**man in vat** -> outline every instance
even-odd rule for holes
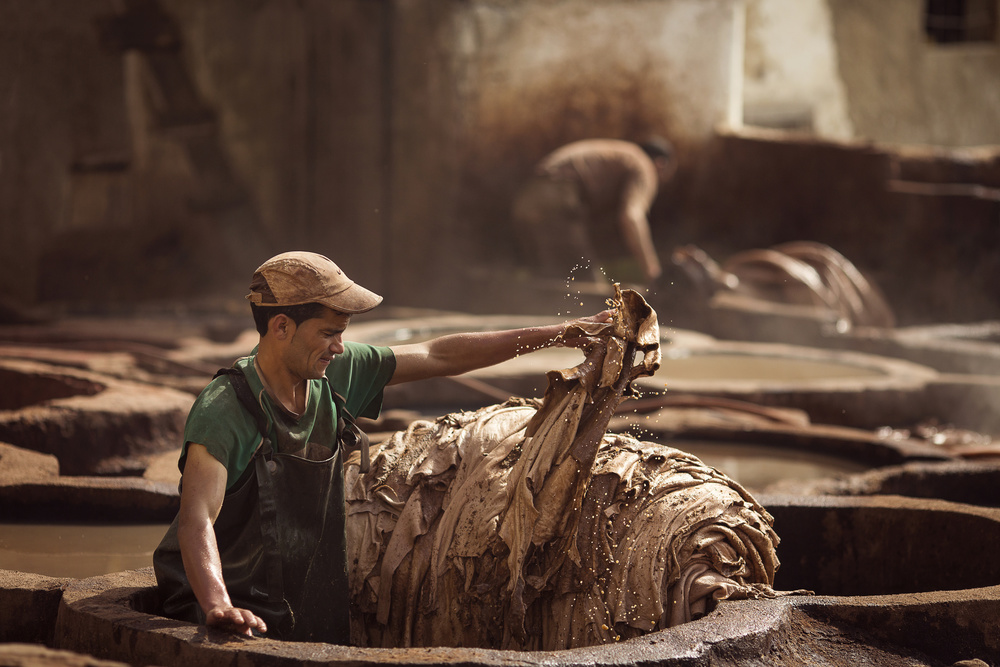
[[[512,207],[513,224],[524,255],[534,266],[539,274],[562,277],[582,260],[593,260],[635,274],[635,264],[642,275],[626,279],[651,284],[662,275],[662,270],[652,237],[647,215],[660,187],[671,180],[676,170],[673,146],[662,137],[653,137],[640,144],[612,139],[590,139],[573,142],[554,151],[539,162],[532,176],[517,194]],[[595,265],[595,278],[603,279]],[[634,265],[621,264],[622,257]]]
[[[354,416],[374,418],[380,413],[384,386],[433,377],[453,375],[502,362],[519,354],[554,345],[581,346],[584,340],[563,337],[567,324],[498,331],[448,335],[422,343],[381,347],[342,340],[353,314],[368,312],[381,302],[381,297],[352,281],[329,258],[310,252],[287,252],[269,259],[253,274],[248,297],[260,339],[255,351],[218,375],[198,397],[188,417],[179,465],[182,472],[180,511],[154,555],[154,567],[165,615],[249,635],[264,634],[284,639],[349,644],[349,586],[345,547],[344,448],[360,447],[362,469],[367,465],[367,439],[353,422]],[[608,321],[609,311],[584,320]]]

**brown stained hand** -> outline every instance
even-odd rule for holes
[[[578,322],[587,322],[604,323],[611,322],[615,311],[615,309],[607,309],[597,314],[579,319]]]
[[[553,346],[562,347],[584,348],[593,342],[593,338],[604,332],[613,320],[614,310],[609,309],[591,316],[580,318],[566,323],[562,332],[553,341]]]
[[[262,634],[267,632],[266,623],[251,611],[234,607],[218,607],[209,611],[206,615],[206,626],[248,636],[253,636],[254,630]]]

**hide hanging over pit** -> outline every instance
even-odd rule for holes
[[[348,559],[351,568],[352,640],[359,645],[391,647],[454,646],[528,650],[555,650],[610,642],[683,623],[709,610],[717,599],[770,596],[778,562],[771,516],[739,485],[687,453],[605,431],[619,403],[632,395],[632,380],[655,373],[661,362],[656,314],[636,292],[616,290],[612,322],[577,325],[567,336],[586,336],[585,360],[574,368],[548,372],[548,387],[543,400],[514,398],[498,405],[415,423],[372,449],[371,470],[362,475],[355,456],[347,463]]]

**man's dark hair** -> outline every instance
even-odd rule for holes
[[[663,158],[668,162],[673,159],[674,151],[672,144],[663,137],[654,136],[638,144],[651,160],[655,160],[658,158]]]
[[[262,336],[266,335],[270,319],[280,314],[286,315],[298,325],[309,319],[321,317],[327,307],[319,303],[311,303],[282,306],[264,306],[250,303],[256,330]]]

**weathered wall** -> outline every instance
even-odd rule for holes
[[[302,246],[329,253],[376,288],[382,287],[386,150],[384,24],[388,2],[240,2],[224,0],[208,3],[186,0],[74,3],[52,2],[3,4],[0,86],[8,111],[0,133],[0,232],[3,236],[0,287],[20,301],[61,301],[98,306],[141,300],[240,293],[252,269],[273,252]]]
[[[469,90],[470,109],[478,119],[477,129],[485,135],[516,136],[527,150],[548,150],[568,141],[602,132],[609,135],[643,137],[650,132],[665,133],[682,146],[704,142],[721,122],[738,122],[738,99],[733,100],[733,49],[739,46],[739,3],[728,0],[652,0],[629,2],[564,0],[560,2],[495,2],[477,1],[461,18],[459,39],[467,62],[461,87]]]
[[[308,0],[304,2],[219,0],[209,3],[192,0],[166,0],[165,7],[180,24],[190,71],[208,106],[218,114],[220,142],[260,224],[256,230],[247,219],[240,226],[261,235],[261,244],[242,246],[241,234],[229,241],[239,251],[254,255],[239,263],[241,284],[250,270],[272,253],[304,247],[333,256],[349,274],[360,276],[374,289],[384,289],[383,261],[386,145],[385,31],[389,2]]]
[[[0,134],[0,207],[5,260],[0,282],[21,299],[104,305],[135,300],[238,293],[258,262],[280,250],[303,246],[332,255],[350,272],[397,303],[461,305],[455,289],[481,260],[502,260],[513,246],[506,224],[510,197],[535,160],[564,142],[592,135],[641,139],[654,131],[674,139],[685,164],[679,183],[697,170],[698,149],[719,123],[738,122],[742,15],[740,0],[474,0],[258,0],[132,0],[126,3],[71,3],[54,1],[3,5],[4,62],[0,82],[10,110]]]
[[[748,0],[747,8],[743,95],[744,123],[769,127],[808,130],[823,138],[848,139],[853,136],[853,128],[848,116],[845,89],[838,70],[837,51],[829,7],[825,0]]]
[[[127,200],[120,191],[127,186],[127,175],[121,170],[131,151],[122,97],[124,84],[120,58],[98,49],[91,22],[97,14],[113,11],[113,1],[70,3],[53,0],[4,3],[0,25],[0,95],[4,107],[0,124],[0,267],[0,295],[17,300],[34,300],[39,271],[59,270],[57,266],[38,267],[38,247],[57,232],[95,223],[95,217],[111,228],[128,224]]]
[[[3,156],[0,201],[3,234],[11,236],[3,251],[13,255],[0,272],[0,280],[17,284],[8,294],[21,301],[52,300],[106,307],[124,300],[172,298],[204,294],[216,280],[232,274],[244,249],[262,236],[259,218],[248,188],[231,164],[233,151],[220,130],[219,113],[195,78],[183,28],[153,0],[129,3],[101,2],[6,3],[3,7],[4,48],[10,52],[0,68],[9,114],[0,146]]]
[[[471,309],[485,284],[511,267],[515,246],[507,223],[511,197],[537,159],[566,141],[597,136],[639,139],[656,132],[676,143],[682,168],[653,210],[654,234],[664,257],[676,244],[694,242],[723,254],[800,237],[826,241],[878,277],[913,319],[994,317],[995,252],[995,203],[982,197],[905,195],[887,190],[892,164],[881,147],[781,139],[715,137],[716,128],[740,124],[744,20],[748,15],[750,71],[764,74],[748,84],[746,97],[761,96],[776,76],[816,108],[815,126],[835,135],[837,123],[819,120],[839,94],[832,87],[807,88],[805,72],[775,62],[796,44],[768,37],[786,22],[780,0],[753,0],[747,16],[741,0],[301,0],[214,0],[133,0],[124,4],[48,2],[3,4],[0,85],[7,111],[0,129],[0,286],[14,298],[102,305],[148,299],[243,294],[248,273],[271,253],[300,246],[326,253],[394,304]],[[995,50],[929,47],[921,41],[918,10],[896,0],[875,6],[843,0],[828,5],[841,59],[832,64],[822,43],[811,46],[829,84],[839,66],[856,131],[882,140],[957,143],[988,140],[1000,125]],[[964,157],[942,156],[937,184],[951,179],[997,187],[981,173],[960,174],[952,169]],[[822,5],[812,1],[792,24],[827,31]]]
[[[960,146],[1000,143],[1000,36],[991,43],[935,45],[923,32],[925,3],[912,0],[892,0],[874,3],[861,0],[748,0],[744,95],[746,122],[771,127],[795,127],[814,131],[820,137],[843,139],[856,137],[888,143],[908,143]]]
[[[1000,144],[1000,38],[992,43],[935,45],[927,40],[922,28],[924,3],[911,0],[887,0],[880,2],[861,0],[829,0],[839,55],[839,67],[848,95],[850,117],[858,136],[889,143],[931,144],[945,146],[970,146],[984,144]]]

